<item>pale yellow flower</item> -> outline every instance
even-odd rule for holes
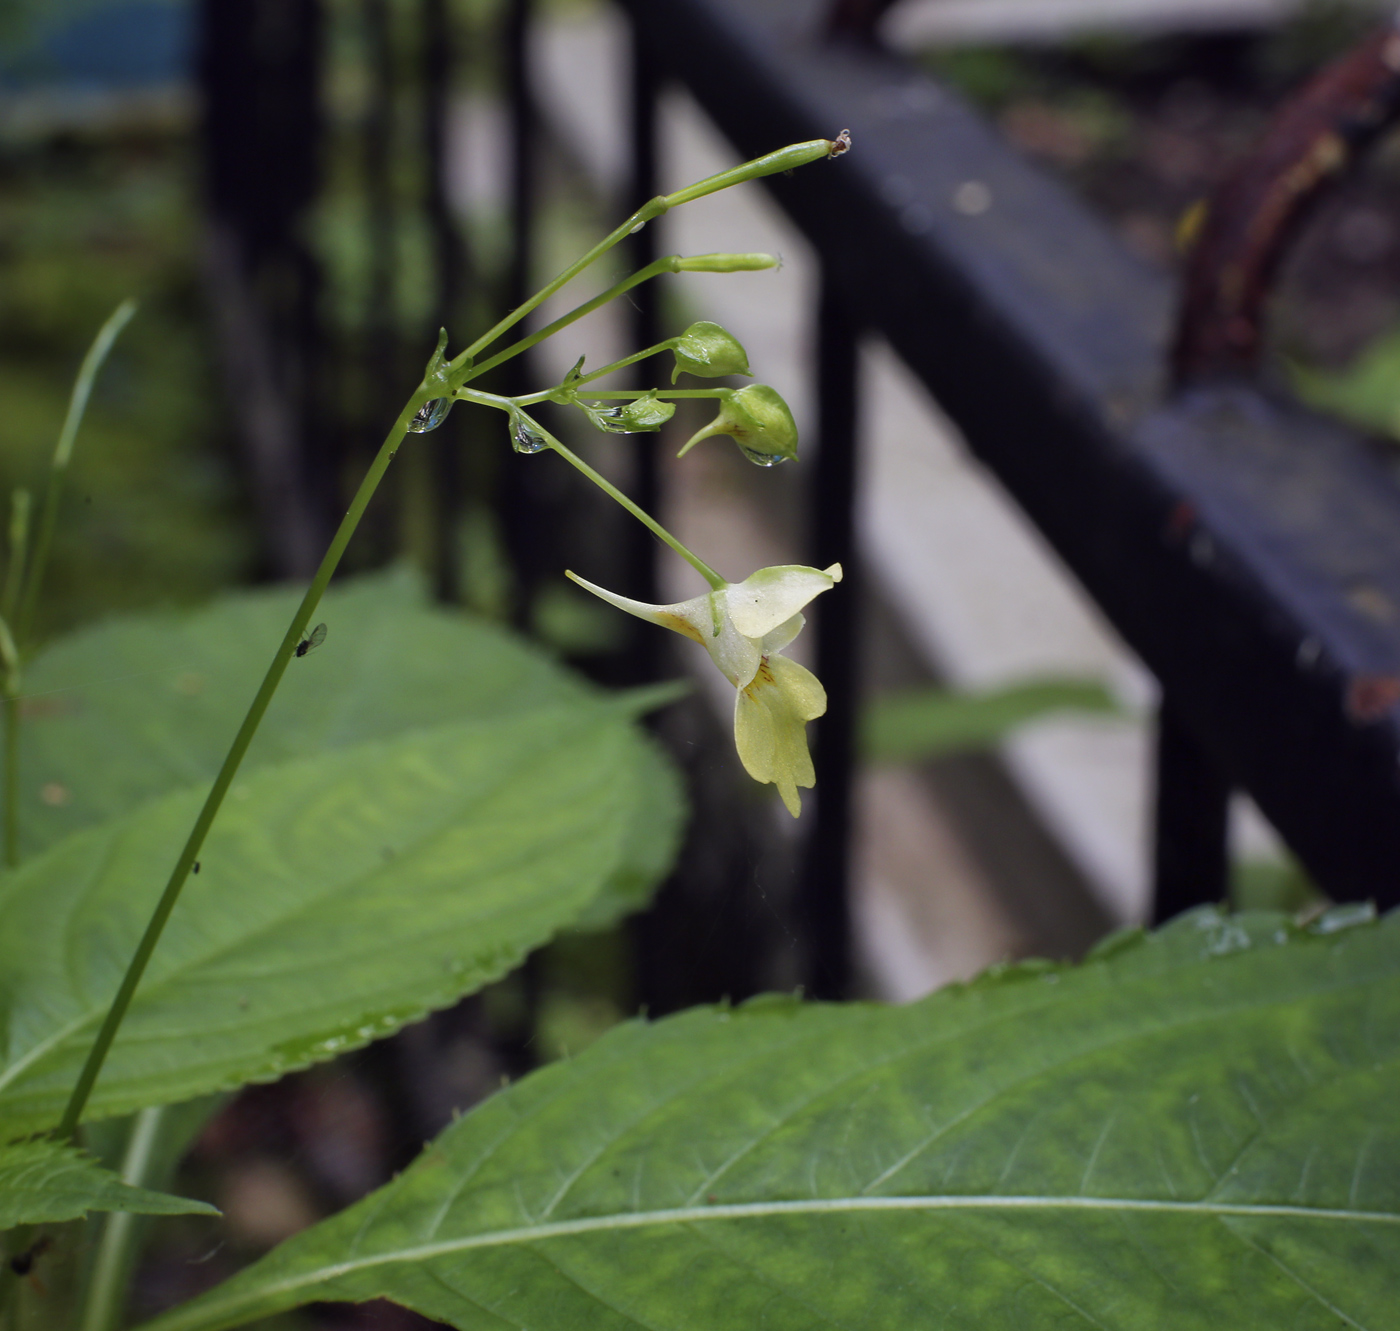
[[[680,633],[701,644],[736,690],[735,737],[739,758],[754,780],[775,784],[789,812],[795,817],[800,813],[799,787],[812,788],[815,780],[804,726],[826,711],[826,694],[811,671],[780,654],[796,637],[805,623],[801,608],[842,579],[839,563],[825,570],[796,565],[762,568],[742,581],[674,605],[654,605],[619,596],[570,573],[570,579],[610,603],[638,617]]]

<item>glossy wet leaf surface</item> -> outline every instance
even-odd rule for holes
[[[531,1331],[867,1328],[1275,1328],[1395,1327],[1400,1291],[1400,918],[1300,933],[1276,916],[1225,918],[1206,910],[1146,939],[1121,938],[1080,968],[1024,966],[901,1008],[816,1006],[778,1000],[620,1027],[573,1061],[554,1064],[488,1101],[443,1134],[404,1176],[343,1214],[305,1232],[230,1282],[155,1324],[162,1331],[222,1328],[313,1300],[389,1297],[459,1328],[529,1327]]]
[[[146,1214],[216,1213],[208,1204],[129,1186],[118,1177],[75,1148],[50,1141],[34,1141],[0,1146],[0,1231],[22,1224],[50,1223],[79,1218],[89,1212],[121,1210]]]

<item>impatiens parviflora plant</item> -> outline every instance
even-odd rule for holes
[[[114,1042],[190,875],[198,871],[200,856],[290,662],[296,657],[315,613],[373,495],[406,436],[438,428],[456,400],[497,407],[508,415],[512,445],[523,454],[552,448],[601,487],[700,572],[713,590],[711,622],[716,633],[730,620],[722,607],[744,587],[763,584],[762,575],[731,585],[532,419],[528,409],[542,401],[578,406],[595,426],[611,432],[654,432],[673,414],[675,398],[715,398],[721,415],[710,433],[730,433],[747,452],[764,454],[764,465],[795,454],[796,434],[788,412],[772,389],[666,388],[643,392],[597,391],[588,387],[604,376],[662,351],[674,353],[677,370],[704,378],[747,373],[747,356],[736,340],[715,324],[699,323],[678,336],[591,373],[584,373],[582,359],[561,383],[538,393],[507,399],[473,389],[471,382],[497,365],[563,330],[582,316],[652,277],[679,272],[737,273],[776,267],[776,260],[768,255],[726,254],[663,257],[541,329],[488,356],[487,349],[622,240],[672,208],[729,187],[841,154],[850,146],[845,132],[833,140],[819,139],[789,146],[645,204],[588,252],[455,356],[448,357],[445,329],[419,383],[397,417],[359,487],[282,639],[208,791],[194,804],[195,791],[171,809],[191,809],[194,821],[107,1006],[91,1042],[74,1049],[76,1071],[62,1111],[51,1118],[37,1100],[14,1124],[20,1137],[47,1128],[57,1147],[73,1142]],[[722,665],[769,721],[766,739],[763,719],[741,726],[742,744],[749,769],[778,784],[795,813],[795,786],[811,780],[800,723],[794,735],[790,717],[817,715],[820,685],[796,685],[778,653],[800,627],[799,605],[830,584],[833,576],[807,570],[821,585],[802,583],[803,591],[778,590],[769,599],[787,609],[759,634],[753,631],[762,614],[740,615],[735,633],[750,632],[756,667],[740,674],[736,651],[727,651]],[[56,510],[59,485],[66,469],[82,402],[105,352],[133,310],[124,305],[102,331],[75,390],[75,406],[53,461],[50,497],[40,523],[36,547],[25,560],[29,538],[27,506],[21,500],[15,509],[9,579],[4,594],[5,619],[0,621],[0,663],[7,702],[15,703],[19,689],[19,665]],[[69,1200],[66,1214],[145,1195],[121,1188],[108,1178],[83,1176],[88,1202]],[[7,822],[13,825],[17,783],[13,774],[19,708],[7,704],[9,769]],[[19,1271],[11,1262],[0,1269],[0,1323]],[[388,1026],[357,1024],[349,1040],[361,1042],[407,1019],[390,1014]],[[139,1090],[105,1106],[107,1114],[163,1101],[141,1098]],[[346,1042],[340,1036],[307,1047],[298,1057],[328,1057]],[[11,1219],[13,1224],[44,1223],[54,1218],[52,1206],[27,1214],[22,1206]],[[66,1158],[41,1161],[44,1170],[63,1168],[76,1178]],[[239,823],[231,812],[222,819],[216,838],[229,839],[223,825]],[[600,797],[613,787],[594,780],[588,788]],[[241,799],[249,799],[249,777],[243,777],[237,790]],[[93,1325],[110,1323],[116,1314],[108,1306]],[[529,754],[518,739],[509,741],[511,753]],[[446,750],[465,759],[471,752],[459,744]],[[22,1060],[4,1074],[12,1080],[22,1074]],[[792,570],[777,570],[778,581],[785,589]],[[10,855],[18,843],[15,827],[9,826]],[[89,1018],[84,1016],[72,1030],[83,1032]],[[11,1231],[8,1249],[14,1253],[17,1231]],[[440,762],[413,771],[443,770]],[[77,881],[67,870],[59,879]],[[29,1062],[44,1052],[37,1046]],[[268,808],[288,807],[274,800]]]

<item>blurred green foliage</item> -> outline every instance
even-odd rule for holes
[[[1237,861],[1231,866],[1230,903],[1235,910],[1274,910],[1292,914],[1312,910],[1320,910],[1329,904],[1302,867],[1293,857],[1285,855],[1283,859],[1248,859]]]
[[[0,496],[23,484],[40,494],[76,367],[99,325],[122,298],[136,295],[142,306],[100,377],[77,447],[38,626],[46,634],[114,610],[199,600],[248,572],[251,544],[225,443],[227,430],[198,293],[196,225],[186,123],[175,117],[106,131],[65,128],[0,139],[0,436]]]
[[[1385,6],[1373,0],[1304,0],[1295,13],[1262,43],[1259,61],[1260,73],[1272,83],[1291,83],[1308,74],[1358,41],[1382,18]]]
[[[1320,410],[1331,412],[1364,429],[1400,440],[1400,326],[1383,334],[1367,347],[1346,367],[1336,370],[1314,367],[1291,361],[1288,368],[1294,390],[1304,401]]]
[[[872,700],[861,719],[861,755],[868,761],[919,761],[950,753],[991,747],[1009,736],[1017,728],[1056,713],[1078,713],[1112,717],[1122,715],[1117,702],[1100,682],[1080,679],[1040,679],[986,692],[962,693],[931,687],[887,693]]]
[[[1253,29],[1168,33],[1146,37],[1128,30],[1068,31],[1062,40],[1021,45],[950,45],[929,49],[920,55],[927,68],[983,109],[995,113],[1016,100],[1031,98],[1059,103],[1095,87],[1113,90],[1122,99],[1133,100],[1181,77],[1230,82],[1237,93],[1275,98],[1284,87],[1303,78],[1362,38],[1387,8],[1376,0],[1304,0],[1283,21]]]

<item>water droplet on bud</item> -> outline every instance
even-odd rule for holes
[[[741,446],[742,450],[748,459],[756,465],[763,467],[773,467],[783,462],[787,459],[781,454],[767,453]]]
[[[535,454],[547,448],[547,443],[543,436],[533,429],[523,420],[519,420],[514,425],[512,432],[512,445],[516,452],[524,454]]]
[[[421,407],[408,426],[410,432],[421,433],[430,431],[441,425],[452,405],[452,399],[445,397],[428,401]]]

